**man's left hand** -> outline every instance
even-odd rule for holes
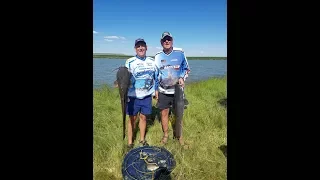
[[[155,94],[155,95],[156,96],[152,97],[158,101],[158,97],[159,93],[156,89]]]
[[[183,78],[179,78],[179,85],[183,87],[184,87],[184,82]]]

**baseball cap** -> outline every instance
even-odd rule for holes
[[[161,36],[161,40],[165,38],[164,37],[168,36],[172,38],[173,38],[173,37],[170,32],[166,32],[168,31],[164,32],[163,32]]]
[[[141,38],[139,38],[135,40],[135,45],[136,47],[137,43],[142,42],[146,44],[145,40]]]

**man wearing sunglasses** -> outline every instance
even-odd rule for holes
[[[180,48],[173,48],[173,36],[168,32],[162,33],[160,42],[163,48],[163,50],[159,52],[155,55],[155,63],[159,70],[159,81],[158,92],[155,92],[155,98],[158,100],[157,105],[161,112],[161,121],[162,127],[164,134],[161,140],[161,144],[166,144],[168,140],[168,122],[169,108],[172,106],[174,98],[174,86],[177,82],[184,88],[184,82],[186,79],[190,70],[184,51]],[[181,136],[179,140],[180,144],[184,144]],[[188,102],[185,98],[185,103],[187,106]]]
[[[145,141],[146,123],[146,115],[150,115],[152,112],[152,96],[158,88],[158,80],[157,78],[158,74],[158,70],[154,63],[154,59],[146,56],[147,46],[145,40],[140,38],[135,41],[135,46],[136,56],[130,58],[126,61],[125,65],[131,73],[131,84],[128,91],[128,101],[126,111],[127,115],[129,115],[128,128],[128,149],[133,148],[133,134],[135,127],[135,122],[137,118],[138,113],[140,113],[139,116],[140,142],[139,143],[144,146],[149,144]]]

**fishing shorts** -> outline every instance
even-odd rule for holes
[[[140,99],[133,97],[129,97],[129,98],[126,109],[126,114],[132,116],[134,116],[138,114],[138,112],[145,115],[150,115],[152,112],[152,96],[150,95],[142,99]]]
[[[158,101],[156,106],[161,110],[164,109],[166,109],[172,106],[174,102],[174,94],[164,94],[159,92],[158,97]]]

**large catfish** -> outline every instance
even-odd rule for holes
[[[118,85],[121,100],[121,104],[123,120],[123,139],[125,138],[125,134],[126,116],[126,108],[128,99],[127,95],[130,84],[130,78],[131,74],[126,67],[119,67],[116,75],[117,83],[117,87]]]
[[[179,141],[179,139],[182,135],[182,122],[184,111],[184,95],[182,87],[178,84],[175,84],[175,89],[174,100],[173,109],[175,117],[174,134],[174,138],[177,138]]]

